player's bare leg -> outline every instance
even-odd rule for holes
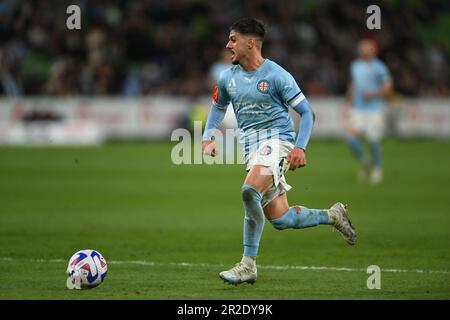
[[[287,197],[287,193],[283,193],[269,203],[264,209],[264,213],[266,218],[270,221],[279,218],[288,210],[289,210],[289,206]]]

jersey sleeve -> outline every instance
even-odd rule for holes
[[[230,102],[230,97],[227,91],[226,86],[226,78],[222,73],[218,81],[217,85],[215,85],[212,100],[212,104],[219,109],[226,110]]]
[[[284,102],[294,108],[298,104],[305,99],[305,97],[296,82],[292,75],[285,71],[279,75],[276,82],[279,95]]]

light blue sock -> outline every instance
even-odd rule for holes
[[[245,209],[244,228],[244,256],[257,256],[258,252],[259,244],[261,236],[263,231],[264,223],[264,214],[262,206],[262,200],[263,196],[257,189],[250,185],[244,184],[242,187],[242,195]]]
[[[382,153],[380,143],[376,142],[369,142],[369,144],[372,156],[372,161],[374,166],[380,168],[381,168],[382,157]]]
[[[275,229],[282,230],[292,228],[296,229],[309,227],[316,226],[320,224],[329,224],[328,209],[311,209],[301,206],[295,206],[289,208],[282,216],[276,219],[270,221]]]
[[[356,158],[357,158],[357,160],[361,162],[364,158],[364,151],[362,145],[357,138],[353,136],[349,136],[347,139],[347,142]]]

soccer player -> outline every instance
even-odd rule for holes
[[[224,281],[231,284],[254,283],[257,278],[256,259],[266,217],[277,230],[292,228],[297,229],[326,224],[331,225],[341,232],[345,240],[352,246],[356,241],[355,231],[347,215],[347,208],[341,203],[336,203],[329,209],[312,209],[302,206],[289,206],[286,193],[291,188],[286,182],[284,174],[288,169],[294,170],[307,164],[305,152],[313,127],[313,113],[308,101],[290,74],[275,62],[262,57],[261,50],[265,33],[265,25],[252,18],[246,18],[238,21],[230,27],[229,40],[226,46],[231,52],[232,66],[222,73],[214,91],[211,110],[208,116],[202,143],[203,152],[212,156],[218,155],[213,137],[225,114],[227,105],[231,102],[236,115],[248,173],[242,186],[242,196],[245,212],[243,227],[244,231],[244,250],[242,259],[234,267],[219,274]],[[301,117],[301,125],[296,139],[293,122],[288,113],[288,108],[293,108]]]
[[[350,111],[347,142],[359,163],[358,178],[358,182],[364,182],[368,177],[373,185],[381,182],[383,177],[382,170],[382,153],[380,143],[384,128],[384,99],[388,97],[392,91],[392,80],[388,69],[383,62],[376,58],[377,51],[375,42],[370,39],[364,39],[359,42],[358,47],[359,58],[352,62],[351,67],[351,81],[348,92],[348,97],[354,107]],[[364,136],[368,143],[370,148],[372,159],[371,163],[367,160],[359,137]]]

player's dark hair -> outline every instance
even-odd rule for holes
[[[252,18],[242,18],[231,25],[229,31],[233,30],[240,33],[244,35],[251,35],[255,36],[259,38],[261,42],[264,40],[265,32],[265,27],[263,23],[256,19]]]

